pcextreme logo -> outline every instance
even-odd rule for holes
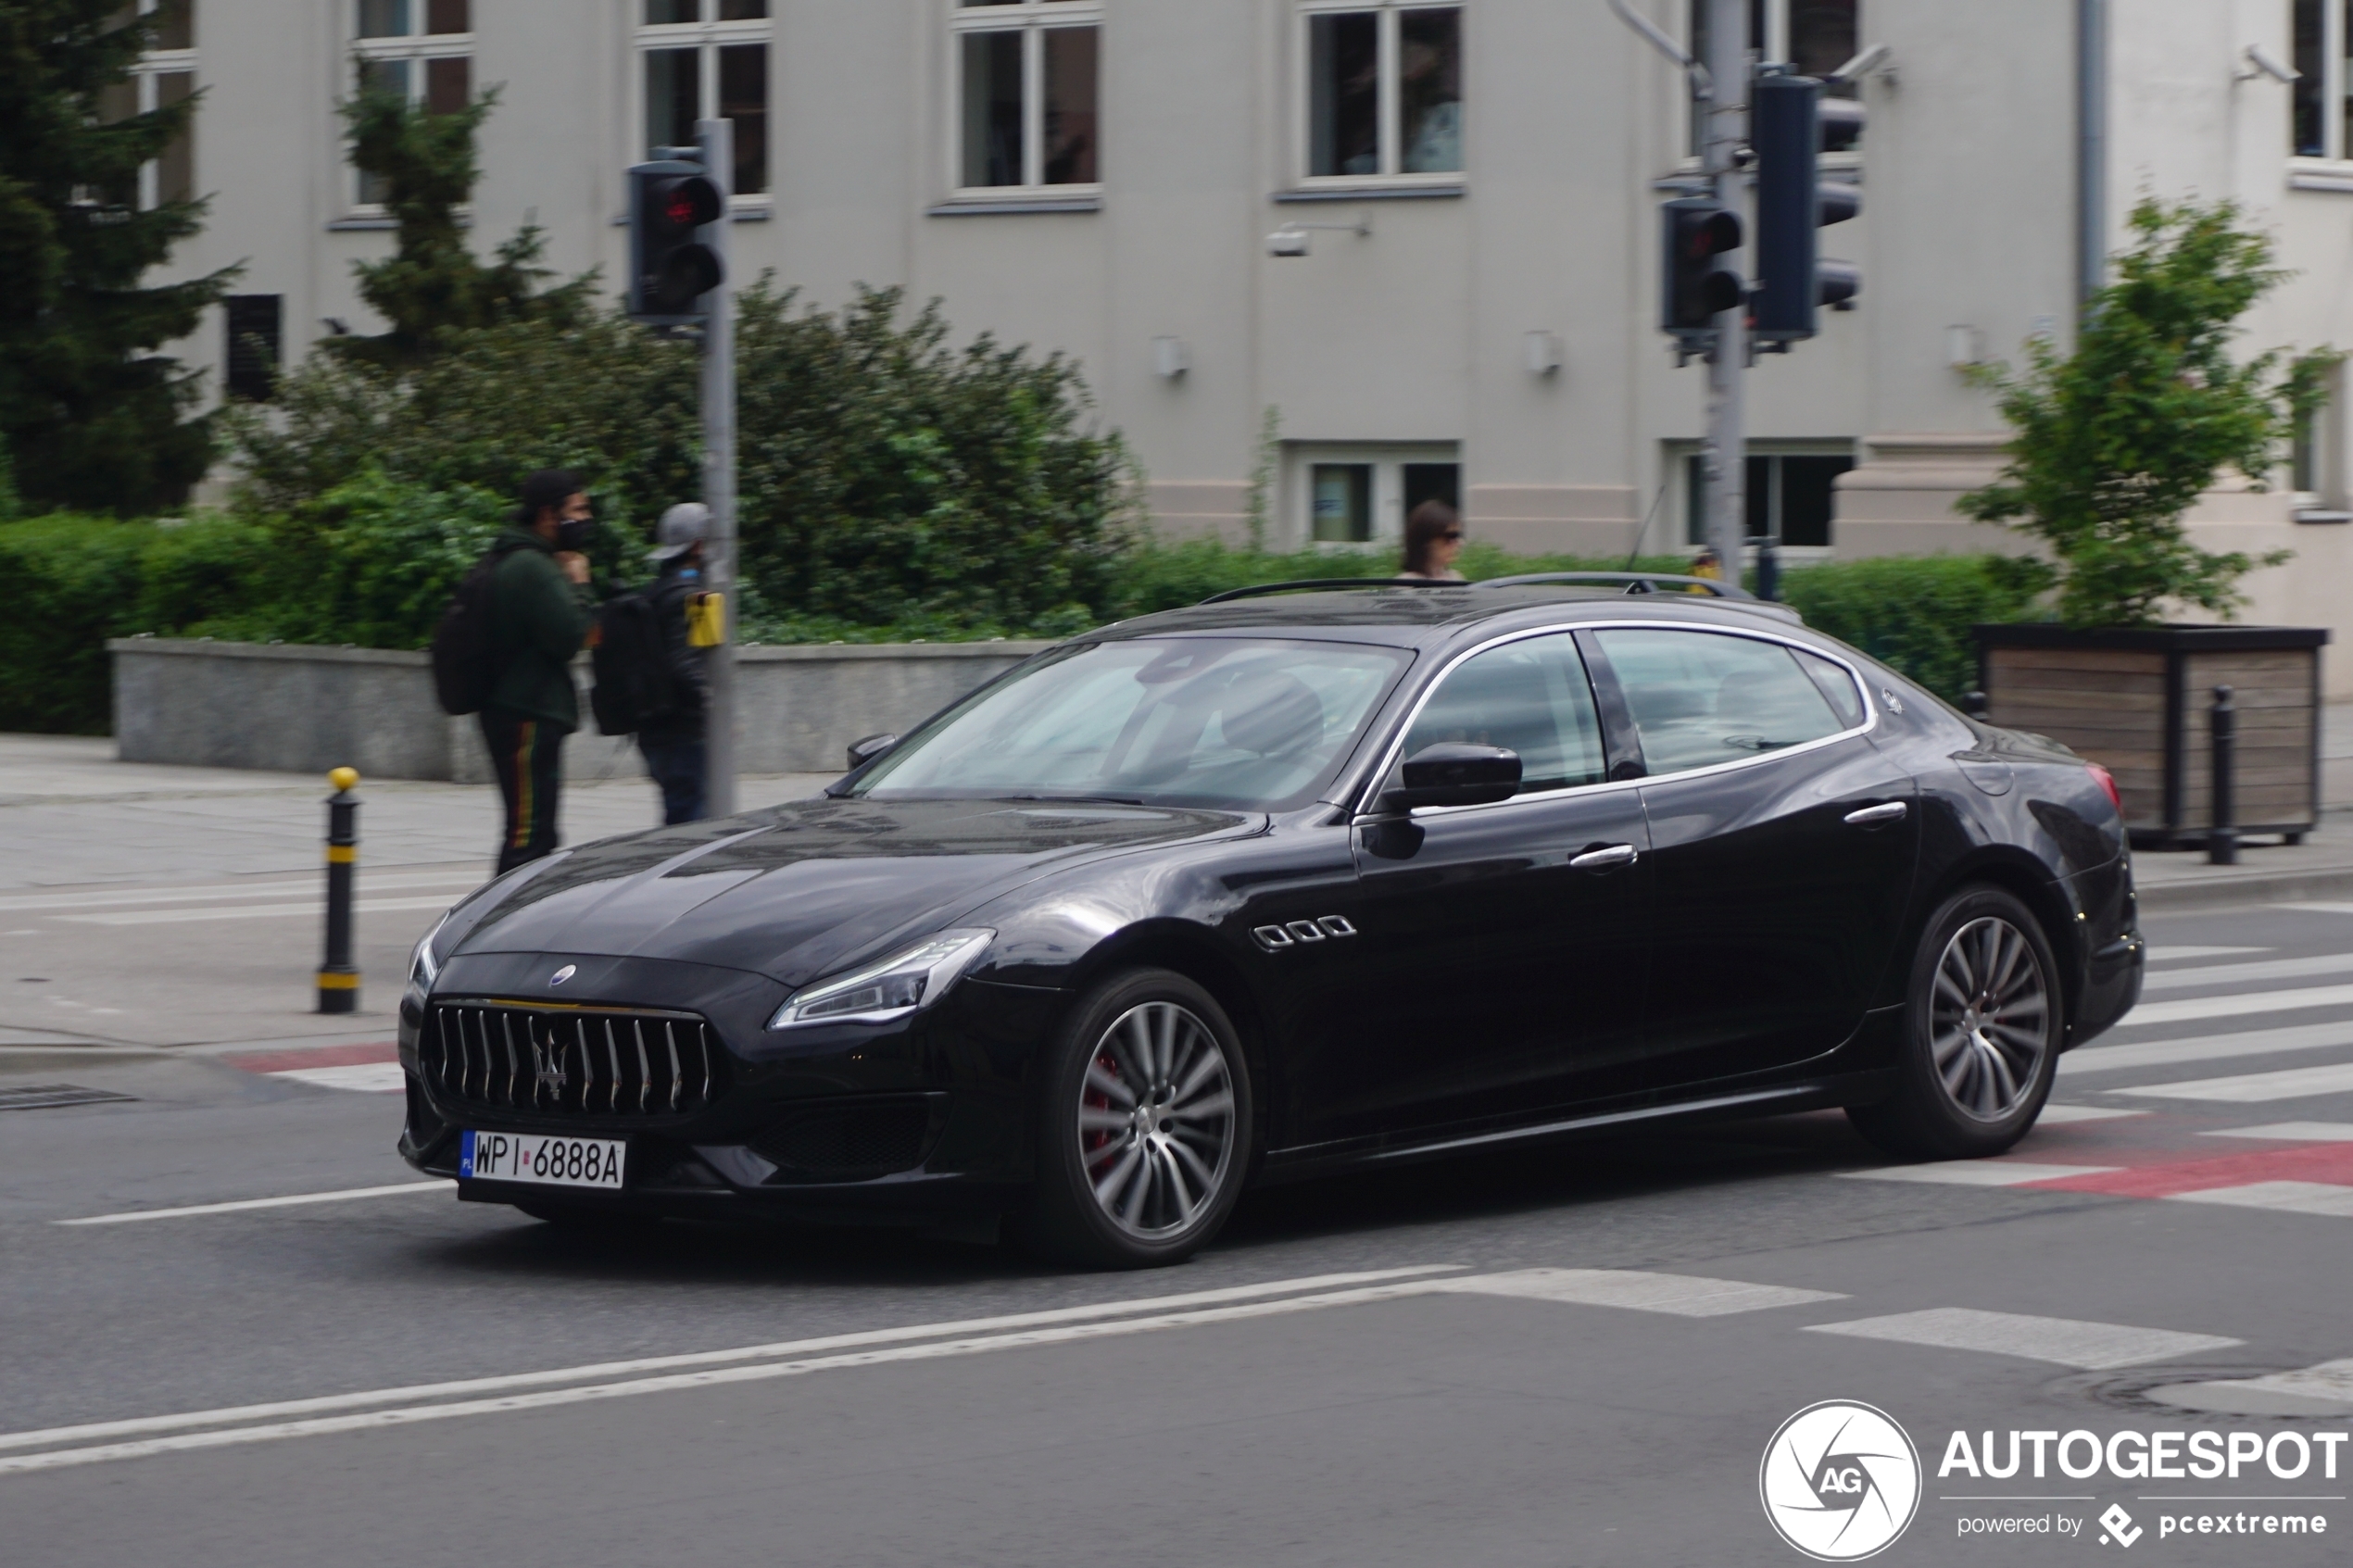
[[[1922,1465],[1910,1437],[1894,1419],[1873,1406],[1847,1400],[1826,1400],[1805,1408],[1784,1422],[1767,1445],[1759,1474],[1760,1495],[1769,1523],[1789,1546],[1816,1561],[1843,1562],[1870,1558],[1898,1539],[1912,1522],[1920,1501]]]

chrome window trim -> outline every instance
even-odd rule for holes
[[[1478,643],[1452,658],[1424,687],[1385,744],[1379,765],[1369,773],[1365,788],[1377,799],[1380,784],[1399,764],[1403,744],[1423,709],[1445,681],[1465,662],[1496,647],[1536,637],[1612,630],[1664,630],[1704,635],[1733,636],[1771,643],[1823,659],[1844,670],[1861,699],[1865,721],[1860,724],[1798,745],[1705,767],[1629,780],[1604,781],[1516,795],[1503,801],[1476,805],[1416,808],[1405,816],[1438,818],[1460,813],[1499,811],[1528,803],[1548,802],[1573,794],[1595,795],[1639,788],[1657,782],[1714,776],[1805,753],[1869,733],[1878,726],[1881,709],[1861,672],[1846,659],[1802,641],[1764,629],[1718,627],[1682,621],[1631,619],[1574,622],[1515,631]],[[1366,810],[1361,792],[1358,806],[1351,809],[1352,824],[1386,819],[1376,810]]]

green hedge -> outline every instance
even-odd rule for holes
[[[0,730],[104,734],[108,727],[110,673],[104,641],[135,627],[147,582],[147,562],[165,533],[154,523],[62,514],[0,524],[0,577],[10,583],[19,602],[16,611],[0,619]]]
[[[1977,659],[1972,625],[2045,619],[2037,596],[2050,585],[2049,570],[2037,560],[1986,555],[1918,557],[1888,557],[1792,570],[1784,578],[1780,596],[1801,613],[1808,626],[1849,643],[1952,702],[1978,684]]]

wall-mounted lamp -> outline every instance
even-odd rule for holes
[[[2282,84],[2290,84],[2301,79],[2302,72],[2279,61],[2259,44],[2249,44],[2242,50],[2241,56],[2246,68],[2233,71],[2233,80],[2237,82],[2251,81],[2261,75]]]
[[[1351,232],[1359,238],[1368,237],[1373,230],[1370,214],[1365,214],[1353,223],[1319,223],[1289,221],[1266,237],[1267,255],[1274,257],[1298,257],[1311,254],[1310,231]]]
[[[1830,82],[1844,84],[1856,82],[1873,73],[1880,74],[1891,88],[1897,82],[1892,46],[1883,42],[1867,47],[1831,73]]]
[[[1558,334],[1546,331],[1530,331],[1524,334],[1524,352],[1526,368],[1529,374],[1541,378],[1555,375],[1561,368],[1564,353],[1562,342]]]
[[[1152,359],[1154,374],[1172,381],[1183,377],[1189,369],[1189,355],[1186,345],[1179,339],[1173,336],[1158,336],[1151,340]]]
[[[1957,324],[1947,327],[1947,364],[1957,370],[1964,370],[1982,363],[1984,359],[1982,334],[1973,325]]]

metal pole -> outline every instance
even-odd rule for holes
[[[317,979],[317,1010],[323,1014],[347,1014],[357,1010],[360,975],[353,960],[353,902],[357,859],[357,800],[350,793],[359,780],[356,770],[341,766],[327,775],[335,792],[327,801],[329,821],[326,851],[325,953]]]
[[[706,715],[707,810],[714,817],[731,816],[736,809],[736,389],[732,266],[729,256],[732,223],[733,125],[729,119],[698,119],[697,133],[706,173],[723,194],[720,221],[709,226],[705,242],[720,259],[722,281],[706,297],[701,387],[704,452],[703,499],[711,513],[711,531],[704,552],[708,585],[722,596],[721,642],[709,650],[710,697]]]
[[[2213,704],[2210,713],[2211,761],[2211,819],[2208,840],[2209,864],[2218,865],[2238,864],[2238,841],[2234,822],[2234,766],[2235,714],[2233,686],[2221,684],[2213,687]]]
[[[1746,514],[1744,429],[1742,382],[1748,357],[1747,306],[1745,301],[1715,317],[1715,346],[1709,361],[1707,429],[1703,460],[1708,496],[1707,537],[1716,551],[1727,583],[1736,587],[1741,583]],[[1737,150],[1745,141],[1749,79],[1748,0],[1707,0],[1708,37],[1705,65],[1709,78],[1703,162],[1716,201],[1737,213],[1744,210],[1735,162]]]

